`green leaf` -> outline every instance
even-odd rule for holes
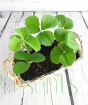
[[[68,31],[64,29],[56,29],[54,33],[54,35],[57,41],[60,42],[64,42],[66,40],[68,33]]]
[[[58,26],[63,28],[65,24],[66,19],[64,15],[57,15],[56,18],[58,21]]]
[[[39,51],[41,48],[39,40],[38,41],[37,37],[29,36],[30,37],[26,40],[26,44],[27,44],[36,51]]]
[[[66,29],[72,29],[73,27],[73,21],[70,19],[66,17],[66,21],[64,27]]]
[[[71,49],[65,45],[63,46],[60,47],[62,48],[58,47],[54,47],[51,52],[50,54],[50,58],[53,63],[58,64],[60,63],[64,65],[64,66],[68,66],[72,65],[76,58],[76,54],[74,53],[72,49]]]
[[[52,44],[54,40],[54,36],[52,32],[48,31],[44,31],[40,33],[39,32],[38,38],[41,44],[47,46],[53,45]]]
[[[63,28],[66,29],[72,29],[73,25],[73,21],[69,18],[63,15],[57,15],[56,18],[58,21],[58,26]]]
[[[70,31],[67,35],[65,42],[67,46],[71,48],[71,50],[72,48],[75,53],[77,52],[79,48],[79,44],[77,43],[75,39],[76,39],[76,34]]]
[[[33,49],[30,47],[30,46],[26,44],[26,46],[30,53]]]
[[[73,49],[74,53],[76,53],[80,47],[79,48],[79,44],[75,41],[70,41],[67,43],[68,47],[71,47],[69,48]]]
[[[57,24],[57,20],[54,16],[46,15],[42,17],[41,22],[41,29],[44,29],[42,30],[49,28],[55,27]]]
[[[35,62],[41,62],[45,60],[45,58],[43,54],[37,53],[33,53],[30,57],[30,61]]]
[[[30,60],[30,54],[29,54],[25,52],[19,51],[20,52],[16,52],[14,56],[15,58],[15,59],[27,61]]]
[[[63,43],[65,43],[69,48],[70,46],[71,50],[72,48],[75,53],[78,51],[79,47],[79,46],[75,39],[77,38],[75,33],[74,32],[63,29],[59,29],[61,30],[57,29],[54,34],[57,41]]]
[[[15,52],[19,51],[20,49],[21,51],[21,46],[22,42],[20,38],[21,37],[19,37],[15,35],[14,35],[10,38],[10,42],[9,46],[10,50],[14,51]]]
[[[29,68],[31,64],[30,63],[19,61],[21,62],[18,62],[14,65],[13,70],[13,72],[17,75],[21,74],[27,71]]]
[[[30,16],[26,19],[25,24],[29,32],[32,34],[36,33],[40,31],[39,25],[39,21],[37,17],[35,16]]]
[[[24,27],[22,28],[17,28],[16,31],[17,35],[18,35],[23,39],[27,39],[29,35],[29,34],[28,30]]]

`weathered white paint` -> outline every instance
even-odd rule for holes
[[[87,19],[88,15],[88,12],[84,12],[80,13],[82,14],[84,19],[87,26],[88,29],[88,17]]]
[[[0,32],[2,32],[10,16],[10,13],[12,12],[0,12]],[[1,35],[1,34],[0,33],[0,35]]]
[[[74,23],[74,27],[73,29],[80,37],[82,41],[83,47],[83,58],[77,62],[75,63],[70,67],[69,68],[69,74],[70,80],[72,85],[71,86],[73,91],[74,101],[75,105],[82,105],[80,104],[87,105],[88,103],[87,99],[88,93],[88,89],[87,91],[88,85],[88,77],[87,72],[88,74],[87,70],[88,72],[88,62],[87,60],[88,56],[88,52],[87,54],[88,50],[88,45],[87,47],[88,43],[88,30],[83,20],[81,13],[77,12],[67,12],[65,13],[67,17],[68,16],[72,19]]]
[[[13,105],[11,104],[16,105],[20,105],[21,101],[22,93],[23,89],[18,87],[14,85],[14,82],[7,77],[2,71],[2,66],[3,62],[7,57],[8,59],[9,50],[8,46],[9,44],[9,40],[10,36],[14,33],[14,31],[20,20],[21,15],[22,17],[22,12],[13,12],[7,24],[7,25],[4,30],[2,34],[2,37],[0,39],[0,52],[1,50],[0,56],[0,60],[1,58],[0,63],[0,70],[1,80],[2,78],[1,82],[2,82],[0,85],[0,91],[1,89],[0,94],[0,105],[7,105],[5,104],[9,105],[7,104],[11,105],[9,104]],[[8,18],[9,13],[7,16]]]
[[[54,73],[41,78],[35,81],[30,83],[30,86],[25,87],[24,89],[16,86],[14,85],[13,81],[12,81],[4,75],[1,71],[2,70],[1,66],[0,67],[0,105],[23,105],[59,105],[57,104],[64,105],[71,105],[69,96],[68,91],[68,90],[64,68],[62,68],[62,70],[54,72]],[[88,89],[87,91],[88,85],[88,66],[87,62],[88,54],[88,45],[87,47],[88,41],[88,34],[87,36],[88,30],[84,22],[82,16],[79,12],[58,12],[58,14],[67,14],[65,15],[71,17],[74,22],[74,26],[73,30],[78,33],[83,42],[83,52],[84,56],[83,59],[80,60],[76,62],[70,67],[68,68],[69,70],[70,81],[73,94],[74,100],[75,105],[87,105],[88,103],[87,99],[88,95]],[[19,27],[24,25],[24,21],[27,16],[32,15],[33,15],[33,12],[13,12],[2,34],[2,36],[0,39],[0,65],[1,65],[2,65],[4,58],[5,60],[8,56],[9,52],[8,44],[9,46],[9,39],[11,35],[15,33],[15,28]],[[2,25],[0,25],[0,30],[1,32],[2,28],[6,22],[10,14],[10,12],[4,12],[5,16],[4,14],[5,19],[0,19],[0,21]],[[51,14],[55,16],[57,14],[54,12],[37,12],[34,14],[41,18],[43,14],[44,15],[47,14]],[[88,25],[88,21],[87,18],[88,14],[86,11],[86,15],[84,12],[83,15],[85,20]],[[3,15],[3,11],[2,13]]]

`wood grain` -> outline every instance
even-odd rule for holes
[[[0,23],[0,33],[2,33],[0,39],[0,91],[0,105],[59,105],[57,104],[64,105],[71,105],[68,89],[68,87],[65,72],[65,68],[62,68],[59,72],[59,70],[50,75],[48,75],[37,80],[33,82],[28,82],[29,84],[29,86],[22,88],[15,85],[12,80],[11,80],[3,74],[2,70],[2,66],[3,62],[8,56],[10,52],[8,47],[9,43],[10,36],[14,34],[15,34],[15,30],[17,27],[21,27],[24,26],[25,18],[31,15],[35,15],[39,17],[39,19],[44,15],[50,14],[51,15],[55,16],[56,14],[64,14],[69,17],[74,21],[74,26],[73,31],[77,32],[80,37],[82,41],[83,47],[83,58],[74,63],[71,67],[68,67],[68,71],[70,79],[70,84],[71,86],[74,103],[76,105],[88,105],[88,99],[87,101],[88,93],[88,60],[87,62],[88,54],[88,21],[87,16],[88,18],[88,12],[12,12],[1,12]]]
[[[87,42],[88,38],[88,30],[84,22],[83,18],[81,14],[81,12],[65,12],[65,15],[71,18],[74,22],[74,26],[73,30],[79,35],[82,41],[83,47],[83,56],[79,61],[75,62],[72,66],[68,68],[69,70],[69,75],[72,89],[73,93],[74,101],[75,105],[82,105],[80,104],[87,105],[88,103],[87,98],[86,98],[88,94],[88,89],[87,91],[88,85],[87,78],[88,78],[87,74],[88,66],[87,60],[88,56],[87,51],[88,53],[88,48],[87,44],[88,46],[88,40]],[[64,14],[63,11],[62,14]]]
[[[0,37],[2,33],[7,24],[9,19],[10,19],[11,13],[12,12],[0,12]]]
[[[1,58],[0,63],[0,71],[1,69],[0,73],[2,81],[2,83],[0,85],[0,91],[1,89],[0,96],[0,105],[9,105],[7,104],[12,105],[12,104],[15,105],[20,105],[21,101],[22,93],[23,93],[23,89],[16,86],[15,86],[14,82],[5,75],[2,71],[2,66],[3,62],[7,57],[8,59],[9,51],[9,47],[8,49],[9,43],[9,39],[11,35],[13,35],[15,28],[19,26],[19,24],[22,14],[22,12],[13,12],[6,26],[3,31],[2,36],[0,39],[0,52],[1,50],[0,56],[0,60]],[[7,16],[8,18],[9,13]]]

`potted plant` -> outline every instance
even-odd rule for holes
[[[81,43],[80,39],[76,33],[71,30],[73,27],[73,21],[69,18],[63,15],[58,15],[54,17],[55,16],[47,15],[46,15],[41,18],[41,22],[39,22],[39,20],[37,16],[30,16],[26,18],[24,27],[18,28],[16,30],[16,34],[11,36],[10,41],[9,47],[11,51],[12,55],[11,59],[5,61],[4,64],[4,71],[6,68],[6,62],[8,61],[11,63],[12,67],[11,66],[12,71],[10,75],[8,72],[8,74],[11,78],[13,77],[18,84],[21,84],[25,82],[23,81],[30,80],[30,81],[35,79],[41,76],[52,72],[59,69],[63,66],[67,67],[72,65],[80,55],[80,48],[82,47],[80,43],[79,45],[79,41]]]

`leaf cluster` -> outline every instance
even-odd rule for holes
[[[15,63],[13,69],[14,73],[18,75],[19,74],[21,74],[27,71],[30,67],[32,63],[37,62],[42,62],[45,60],[45,56],[39,52],[41,49],[41,45],[46,46],[52,46],[53,42],[56,41],[57,41],[57,45],[51,50],[50,55],[50,59],[54,64],[58,64],[60,63],[66,66],[72,65],[76,58],[76,52],[78,51],[79,47],[78,43],[76,41],[76,34],[70,30],[73,26],[73,21],[69,18],[63,15],[52,16],[50,15],[46,15],[41,18],[41,22],[39,22],[39,20],[37,16],[30,16],[26,18],[25,22],[25,26],[20,28],[17,28],[16,30],[16,34],[11,36],[10,40],[10,44],[9,46],[10,50],[14,52],[14,58],[18,60],[19,61]],[[52,28],[53,28],[53,32],[49,30]]]

